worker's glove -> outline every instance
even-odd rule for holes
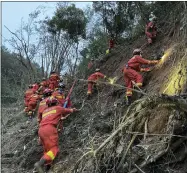
[[[155,60],[151,61],[151,64],[158,64],[159,62],[159,60]]]
[[[152,70],[149,68],[141,68],[140,71],[143,72],[148,72]]]
[[[73,112],[77,112],[81,110],[74,108],[73,107]]]

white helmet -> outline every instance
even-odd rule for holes
[[[133,55],[137,53],[142,53],[142,50],[140,49],[136,49],[133,51]]]

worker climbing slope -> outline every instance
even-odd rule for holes
[[[111,34],[109,41],[109,47],[106,51],[106,54],[111,53],[111,51],[114,47],[115,43],[114,36],[114,34]]]
[[[39,130],[38,133],[42,143],[44,151],[44,154],[40,160],[40,161],[35,163],[35,167],[39,173],[44,173],[44,168],[43,170],[44,165],[50,165],[57,155],[58,151],[59,152],[58,142],[59,136],[58,138],[57,126],[60,120],[62,120],[66,118],[68,114],[79,111],[75,108],[70,109],[68,108],[64,108],[60,106],[57,105],[58,103],[57,99],[53,97],[49,97],[47,101],[48,108],[44,110],[43,114],[42,115],[42,119],[39,126]]]
[[[44,78],[43,77],[41,83],[40,81],[40,86],[38,90],[38,94],[39,94],[41,98],[43,94],[43,93],[46,88],[48,88],[49,83],[47,82],[49,81]]]
[[[27,114],[28,110],[28,106],[29,100],[32,94],[33,96],[34,92],[32,88],[34,87],[30,84],[28,89],[26,91],[24,95],[24,101],[25,109],[24,110]]]
[[[97,85],[97,80],[98,80],[102,78],[106,79],[107,78],[104,74],[99,71],[101,70],[97,68],[95,71],[95,73],[91,74],[88,78],[88,88],[87,95],[89,99],[92,93],[93,87],[95,87],[96,83]]]
[[[60,84],[59,84],[57,89],[56,87],[56,89],[52,94],[52,96],[56,98],[57,99],[60,106],[63,106],[65,102],[65,97],[64,93],[65,85],[64,84]]]
[[[47,88],[46,88],[43,93],[43,98],[40,103],[39,105],[38,112],[38,120],[37,118],[38,123],[40,123],[42,119],[42,115],[43,111],[47,108],[47,106],[46,102],[49,96],[50,97],[52,94],[52,90]]]
[[[136,86],[141,87],[142,87],[143,79],[142,75],[138,72],[144,72],[152,70],[149,68],[142,68],[141,66],[146,64],[151,65],[157,64],[160,61],[156,60],[152,60],[152,61],[142,58],[142,51],[139,49],[135,49],[133,52],[133,56],[128,62],[125,66],[123,70],[125,83],[126,87],[128,87],[126,91],[127,106],[131,104],[131,100],[132,94],[133,83],[135,83]]]
[[[36,81],[35,82],[33,85],[33,88],[32,88],[34,92],[37,92],[39,88],[40,83]]]
[[[152,44],[154,40],[155,40],[157,35],[157,29],[156,22],[157,18],[156,17],[152,12],[149,19],[149,22],[146,24],[145,33],[147,37],[149,45],[150,44]]]
[[[36,94],[32,94],[29,99],[28,102],[28,108],[27,109],[29,110],[27,110],[29,118],[30,119],[32,119],[35,111],[36,111],[37,104],[40,99],[39,95],[35,93]]]
[[[54,71],[52,71],[49,78],[49,88],[52,90],[56,90],[54,89],[58,87],[58,85],[60,78],[58,74]]]
[[[92,68],[94,64],[94,59],[92,58],[90,62],[88,64],[88,70],[92,69]]]

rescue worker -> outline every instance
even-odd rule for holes
[[[40,96],[42,98],[44,90],[49,87],[47,86],[49,85],[48,82],[49,81],[44,78],[42,78],[42,82],[40,82],[40,86],[38,90],[38,93]]]
[[[34,166],[39,173],[44,173],[44,165],[51,165],[53,161],[57,155],[59,151],[58,140],[59,139],[57,130],[56,126],[57,127],[60,120],[63,120],[67,118],[68,114],[79,111],[75,108],[70,109],[68,108],[64,108],[60,106],[57,105],[58,103],[57,99],[53,97],[49,97],[46,103],[47,103],[48,107],[49,108],[45,109],[42,115],[42,119],[39,126],[38,134],[41,140],[43,146],[44,152],[44,153],[40,161],[36,162]]]
[[[109,50],[110,52],[113,47],[114,49],[114,35],[112,34],[110,39],[109,42]]]
[[[142,65],[147,65],[145,64],[153,65],[158,63],[160,61],[156,60],[147,60],[143,58],[142,57],[142,53],[141,49],[135,49],[133,52],[133,56],[128,62],[125,66],[123,70],[125,83],[125,86],[129,88],[126,89],[126,93],[127,105],[129,105],[131,104],[132,90],[133,86],[133,82],[135,82],[135,83],[138,87],[142,87],[143,79],[141,74],[139,74],[139,72],[146,71],[150,71],[150,68],[141,68]]]
[[[156,24],[156,16],[152,16],[147,24],[146,23],[145,33],[147,37],[149,45],[150,43],[151,45],[156,38],[157,34],[157,28],[155,22]]]
[[[30,84],[29,87],[29,89],[27,89],[24,95],[24,101],[25,109],[24,110],[27,114],[28,110],[28,106],[29,100],[32,94],[34,94],[34,92],[32,88],[34,87]]]
[[[94,59],[92,58],[90,62],[88,64],[88,68],[89,70],[93,67],[94,63]]]
[[[95,73],[91,74],[88,78],[88,89],[87,94],[88,98],[91,96],[93,87],[94,87],[97,82],[97,80],[101,79],[102,78],[106,79],[107,77],[102,73],[101,73],[99,68],[98,67],[95,71]]]
[[[47,106],[46,102],[49,96],[50,97],[52,94],[52,90],[47,88],[46,88],[43,93],[43,99],[40,101],[38,111],[38,120],[37,118],[38,123],[40,123],[42,119],[42,115],[43,111],[47,108]]]
[[[33,85],[33,91],[36,92],[38,91],[40,83],[36,81]]]
[[[29,99],[28,106],[28,113],[29,119],[33,119],[32,118],[36,109],[37,104],[40,99],[39,95],[35,93],[36,94],[32,94]]]
[[[49,88],[52,90],[56,90],[54,89],[58,87],[58,85],[60,78],[58,74],[54,71],[52,71],[49,78]]]
[[[109,54],[111,51],[112,48],[113,50],[115,42],[114,39],[114,35],[112,34],[109,41],[109,47],[106,51],[106,54]]]
[[[56,98],[57,99],[60,106],[63,106],[65,102],[65,98],[64,91],[63,91],[65,87],[65,85],[61,84],[60,83],[58,87],[52,94],[52,96]]]

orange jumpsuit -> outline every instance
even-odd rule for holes
[[[29,100],[28,107],[28,111],[35,111],[37,104],[37,103],[40,98],[38,94],[35,94],[31,95],[31,96]]]
[[[92,61],[91,63],[90,61],[88,64],[88,69],[91,69],[93,65]]]
[[[52,94],[52,96],[56,98],[58,100],[59,104],[59,105],[63,106],[63,105],[65,102],[65,97],[63,93],[59,93],[61,92],[58,90],[56,92],[55,90]]]
[[[109,49],[110,49],[114,48],[114,40],[112,39],[110,39],[109,44]]]
[[[44,151],[44,155],[41,157],[46,160],[47,163],[45,164],[51,164],[52,162],[55,158],[59,151],[58,140],[59,139],[58,135],[57,128],[56,128],[62,116],[65,116],[73,112],[73,109],[64,108],[60,106],[54,106],[50,107],[47,107],[49,108],[45,109],[42,115],[42,119],[39,126],[39,129],[38,133],[42,143]]]
[[[146,26],[145,32],[148,39],[148,43],[152,43],[152,39],[156,38],[157,32],[157,28],[153,22],[149,22]]]
[[[24,97],[24,101],[25,107],[28,107],[29,100],[32,94],[34,94],[34,92],[32,88],[30,88],[26,90]]]
[[[48,87],[48,81],[46,80],[47,81],[42,81],[40,84],[40,88],[38,89],[39,91],[39,95],[42,96],[43,95],[43,91]]]
[[[137,86],[141,87],[143,82],[143,78],[141,74],[140,74],[137,72],[144,71],[148,71],[151,69],[147,68],[145,69],[141,68],[141,65],[146,64],[153,64],[156,62],[154,61],[150,61],[145,59],[138,55],[133,56],[130,60],[129,60],[127,65],[125,66],[123,70],[125,83],[125,86],[129,88],[126,91],[126,95],[128,96],[132,96],[132,90],[133,86],[132,81],[134,81],[135,82]]]
[[[97,82],[94,82],[101,78],[105,78],[106,76],[103,74],[99,72],[96,72],[94,73],[88,77],[88,80],[90,80],[88,83],[88,90],[87,94],[91,94],[92,93],[92,89],[93,85]]]
[[[34,85],[33,83],[33,88],[32,88],[35,93],[39,88],[39,86],[36,82]]]
[[[58,87],[58,85],[60,78],[58,75],[59,74],[54,73],[50,75],[49,80],[49,88],[52,90],[56,90],[54,89]]]
[[[45,109],[49,107],[46,105],[46,100],[47,102],[48,97],[44,99],[40,102],[38,110],[38,119],[37,119],[39,123],[41,122],[42,118],[42,114]]]

